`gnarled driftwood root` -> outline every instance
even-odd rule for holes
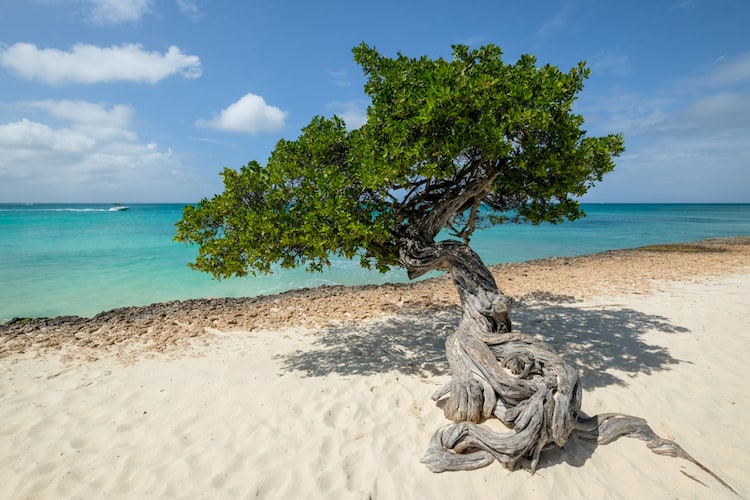
[[[528,335],[513,333],[500,334],[485,344],[486,352],[472,341],[460,340],[466,334],[460,329],[447,340],[449,357],[463,368],[470,367],[471,380],[456,378],[433,395],[433,399],[443,401],[445,416],[497,418],[510,429],[502,434],[473,421],[457,419],[434,433],[422,461],[432,471],[471,470],[487,466],[496,461],[512,471],[521,460],[530,460],[529,470],[534,473],[542,450],[555,446],[562,447],[571,435],[600,444],[607,444],[623,436],[640,438],[653,453],[689,460],[729,490],[736,493],[726,482],[690,455],[677,443],[659,437],[644,419],[617,413],[611,413],[588,417],[580,411],[582,391],[576,371],[566,363],[549,347]],[[480,409],[476,401],[482,402]],[[443,400],[446,395],[453,396]]]
[[[562,446],[574,430],[581,405],[581,389],[576,371],[568,365],[549,347],[527,335],[516,333],[497,334],[485,344],[460,329],[447,340],[449,361],[454,372],[454,379],[445,387],[435,393],[433,399],[438,400],[450,394],[443,407],[446,417],[457,422],[437,431],[432,439],[427,453],[422,461],[434,472],[450,470],[469,470],[487,465],[495,460],[512,470],[521,459],[531,458],[531,469],[535,470],[541,451],[551,444]],[[494,416],[511,429],[505,433],[497,433],[477,422]],[[463,365],[470,365],[472,382],[466,382],[464,377],[456,379],[456,363],[459,359]],[[482,406],[479,412],[469,401],[482,401]]]

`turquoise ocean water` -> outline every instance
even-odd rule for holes
[[[66,315],[91,316],[112,308],[199,297],[248,296],[276,293],[291,289],[329,284],[356,284],[407,281],[404,271],[396,270],[383,274],[362,270],[356,262],[335,261],[331,270],[324,273],[307,273],[300,269],[280,271],[268,276],[240,278],[218,281],[205,274],[190,269],[185,265],[195,257],[196,249],[172,241],[175,232],[174,223],[181,218],[182,204],[134,204],[128,211],[114,212],[106,205],[0,204],[0,324],[14,317],[36,317]],[[584,204],[588,217],[574,222],[553,226],[508,225],[495,227],[475,234],[471,244],[488,264],[522,261],[544,257],[577,255],[657,243],[678,242],[725,236],[750,235],[750,205],[728,205]]]

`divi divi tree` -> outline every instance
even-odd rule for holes
[[[455,423],[436,432],[423,461],[434,471],[477,468],[497,460],[510,467],[527,458],[533,471],[541,450],[549,445],[562,446],[573,431],[587,432],[601,441],[641,429],[641,437],[652,432],[630,417],[587,418],[580,413],[581,391],[576,371],[548,348],[524,334],[511,333],[510,301],[498,288],[492,274],[469,245],[474,231],[491,225],[516,222],[557,223],[583,216],[577,199],[614,167],[613,159],[624,150],[621,135],[587,137],[583,118],[571,109],[589,73],[583,62],[565,73],[551,65],[539,66],[533,56],[525,55],[512,65],[504,63],[501,48],[490,45],[475,50],[454,45],[452,60],[385,56],[363,43],[352,50],[366,77],[365,91],[371,100],[365,125],[349,131],[340,118],[314,117],[296,140],[280,140],[264,165],[253,160],[239,170],[224,169],[225,192],[185,209],[175,239],[199,245],[194,268],[222,277],[272,272],[273,265],[323,270],[334,256],[358,259],[362,266],[383,271],[401,265],[412,279],[434,270],[449,272],[459,293],[463,313],[456,330],[445,342],[453,381],[432,397],[443,401],[444,415]],[[498,417],[510,430],[499,435],[477,423]]]

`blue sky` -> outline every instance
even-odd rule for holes
[[[451,44],[500,45],[510,63],[526,52],[566,70],[584,59],[593,71],[576,106],[590,135],[623,132],[627,149],[612,172],[582,200],[589,202],[750,202],[750,37],[747,33],[750,5],[746,0],[584,0],[511,2],[503,1],[356,1],[288,2],[281,0],[16,0],[0,5],[0,202],[193,202],[222,190],[219,172],[225,166],[237,168],[254,158],[263,164],[279,138],[293,139],[314,115],[340,115],[351,128],[363,124],[367,105],[361,70],[352,60],[351,48],[363,41],[387,55],[451,57]]]

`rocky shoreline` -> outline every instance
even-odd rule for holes
[[[196,341],[206,341],[211,331],[254,331],[290,328],[323,328],[334,325],[351,324],[381,317],[402,314],[428,314],[447,309],[458,310],[458,297],[448,276],[442,276],[412,283],[352,286],[329,286],[289,291],[281,294],[248,298],[224,298],[196,299],[114,309],[89,318],[66,316],[51,318],[17,318],[0,326],[0,357],[32,350],[41,352],[48,350],[76,351],[95,358],[102,349],[124,355],[133,352],[161,352]],[[499,288],[507,295],[518,301],[541,300],[573,301],[591,296],[618,293],[646,293],[661,280],[689,280],[702,277],[730,274],[750,265],[750,237],[734,237],[603,252],[584,256],[551,258],[492,266]]]

